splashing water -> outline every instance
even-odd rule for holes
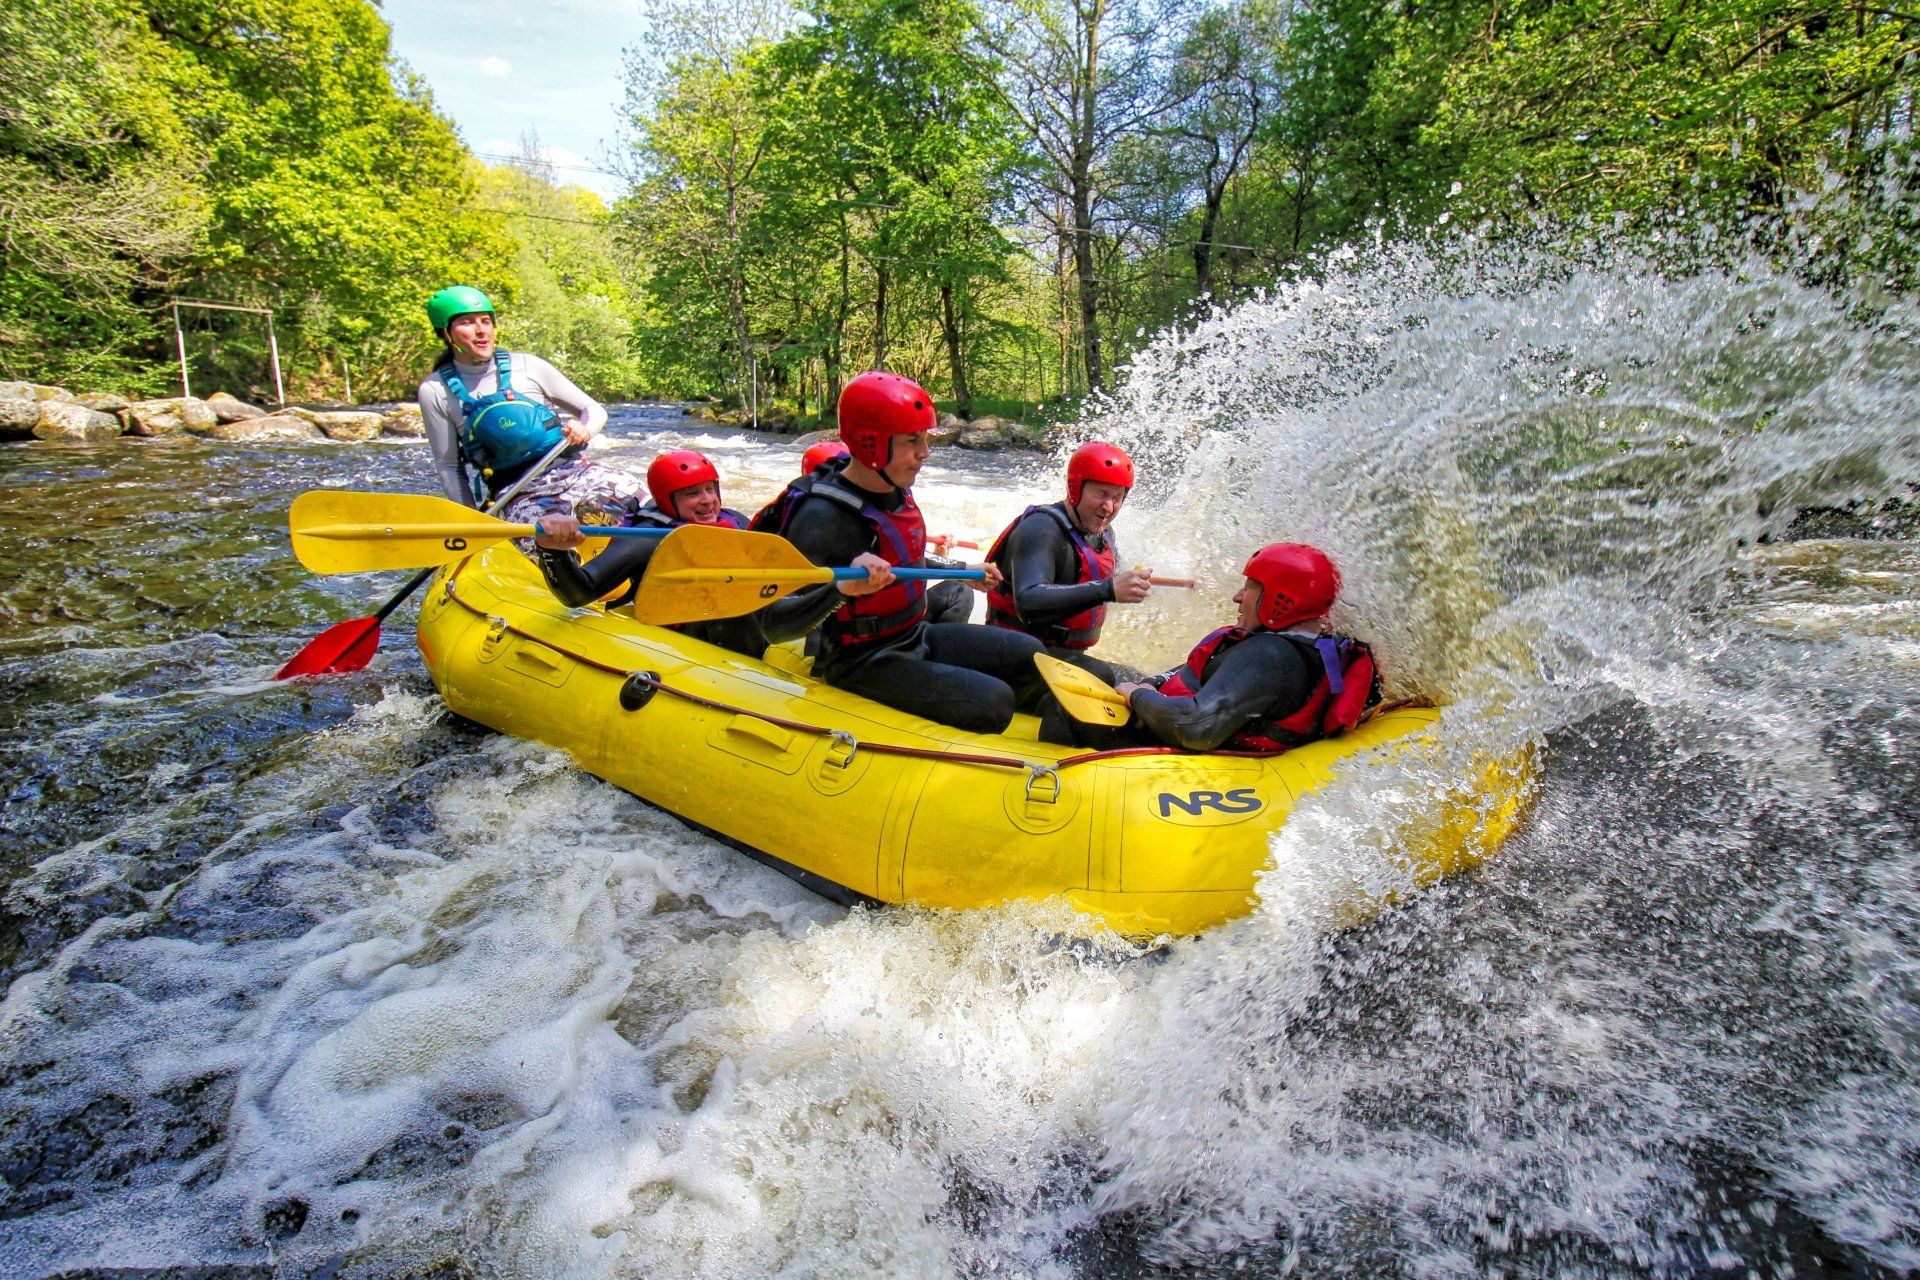
[[[390,655],[334,701],[248,682],[270,663],[247,646],[207,676],[147,668],[92,717],[177,715],[181,701],[275,707],[288,724],[248,770],[168,772],[106,795],[106,821],[48,847],[11,885],[9,911],[63,922],[27,939],[1,1014],[0,1271],[275,1262],[290,1273],[411,1274],[440,1265],[518,1276],[1783,1274],[1835,1265],[1874,1275],[1920,1267],[1920,1001],[1913,753],[1916,551],[1902,541],[1769,543],[1804,505],[1896,496],[1920,471],[1920,361],[1910,309],[1869,321],[1759,265],[1673,282],[1631,261],[1486,255],[1442,261],[1392,249],[1160,339],[1091,429],[1132,449],[1144,479],[1120,523],[1128,554],[1208,581],[1111,618],[1114,655],[1158,669],[1219,620],[1248,550],[1278,537],[1319,543],[1343,565],[1347,625],[1376,643],[1394,688],[1451,702],[1425,749],[1363,764],[1302,805],[1278,838],[1251,917],[1149,954],[1042,903],[964,914],[840,911],[537,749],[450,721],[404,655]],[[1537,744],[1543,783],[1523,831],[1473,877],[1419,889],[1397,852],[1473,761]],[[921,494],[945,532],[988,534],[1056,477],[941,460]],[[771,487],[792,459],[765,444],[721,468]],[[1352,885],[1395,907],[1360,929],[1334,928]]]

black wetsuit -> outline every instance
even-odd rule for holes
[[[1153,689],[1135,691],[1130,700],[1134,720],[1119,729],[1071,721],[1058,707],[1049,708],[1042,726],[1043,739],[1105,750],[1137,745],[1170,745],[1193,751],[1213,751],[1256,718],[1280,720],[1298,711],[1312,695],[1323,673],[1314,651],[1277,632],[1257,632],[1225,652],[1209,665],[1197,696],[1172,698]],[[1157,686],[1172,672],[1149,681]]]
[[[816,662],[816,674],[829,683],[903,711],[976,732],[1003,732],[1017,709],[1037,710],[1048,696],[1032,659],[1041,647],[1032,637],[998,628],[957,623],[921,622],[895,636],[857,644],[841,644],[828,637]],[[785,531],[785,537],[816,565],[843,566],[879,546],[875,531],[850,508],[823,496],[807,495],[796,498]],[[885,494],[865,493],[868,503],[883,511],[899,510],[904,499],[895,489]],[[823,585],[797,594],[810,599],[834,589]],[[844,598],[835,591],[828,612]]]
[[[578,608],[593,603],[625,584],[624,591],[609,604],[614,608],[631,602],[660,539],[620,539],[585,565],[573,551],[537,547],[537,560],[551,590],[566,606]],[[797,639],[815,628],[844,598],[834,587],[825,593],[804,599],[792,594],[746,616],[680,624],[673,628],[703,641],[757,658],[772,644]],[[639,511],[631,522],[638,526],[671,528],[677,525],[650,503]],[[726,512],[744,529],[747,519],[738,512]]]
[[[1079,582],[1083,569],[1081,552],[1058,519],[1042,510],[1032,510],[1016,521],[1000,545],[997,563],[1004,576],[1023,628],[1040,639],[1050,655],[1085,669],[1107,683],[1113,683],[1117,674],[1111,665],[1088,654],[1085,648],[1072,648],[1049,642],[1047,630],[1061,631],[1060,624],[1088,610],[1115,602],[1114,580],[1109,577]],[[1111,532],[1085,538],[1095,553],[1105,552]],[[1071,519],[1063,503],[1055,507]]]

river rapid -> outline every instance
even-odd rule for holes
[[[1393,691],[1450,702],[1431,752],[1358,766],[1288,823],[1248,918],[1156,949],[1101,935],[1051,903],[956,913],[843,910],[534,746],[451,717],[421,670],[404,609],[364,673],[288,684],[268,677],[308,637],[383,600],[399,576],[314,579],[288,553],[285,508],[306,487],[432,491],[421,445],[215,447],[198,441],[0,447],[0,1104],[0,1275],[377,1276],[1890,1276],[1920,1270],[1920,604],[1920,549],[1910,516],[1874,514],[1920,475],[1920,320],[1910,306],[1863,312],[1754,263],[1673,283],[1634,260],[1383,251],[1159,339],[1091,427],[1133,449],[1144,479],[1118,522],[1126,559],[1205,580],[1113,618],[1112,656],[1158,670],[1221,620],[1248,548],[1284,536],[1324,545],[1346,570],[1345,623],[1377,644]],[[1476,752],[1539,749],[1541,784],[1521,831],[1479,872],[1410,894],[1397,848]],[[690,442],[717,457],[732,505],[753,510],[796,466],[790,442],[690,426],[671,406],[621,406],[595,456],[639,471],[657,448]],[[1026,502],[1051,499],[1059,460],[937,452],[917,490],[934,531],[987,538]],[[1356,931],[1330,925],[1354,886],[1398,903]]]

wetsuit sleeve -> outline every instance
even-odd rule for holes
[[[837,567],[850,565],[857,556],[874,549],[874,533],[857,516],[831,500],[809,496],[798,499],[784,535],[814,565]],[[800,618],[811,616],[813,621],[806,630],[831,614],[846,598],[834,584],[827,583],[797,591],[770,608],[792,610],[779,616],[782,631],[797,625]],[[778,635],[771,620],[767,631],[781,639],[795,638],[791,635]]]
[[[458,411],[444,386],[437,377],[424,380],[416,394],[425,431],[433,451],[435,471],[447,496],[452,500],[470,507],[476,506],[459,453],[456,415]]]
[[[548,362],[537,356],[525,355],[527,373],[539,387],[551,407],[563,409],[582,424],[590,436],[599,434],[607,422],[606,410]]]
[[[1135,690],[1129,702],[1144,727],[1162,742],[1192,751],[1213,751],[1257,716],[1281,719],[1298,709],[1314,691],[1318,673],[1310,669],[1296,645],[1277,634],[1254,635],[1226,652],[1194,697],[1170,697],[1154,690]]]
[[[1056,521],[1043,514],[1033,514],[1020,521],[1009,536],[1004,553],[1006,571],[1018,615],[1026,623],[1048,626],[1115,599],[1111,578],[1085,583],[1074,581],[1079,576],[1078,551]]]
[[[622,583],[638,581],[659,544],[657,539],[617,539],[615,544],[583,566],[575,552],[536,547],[538,563],[551,590],[566,606],[578,608],[601,599]]]

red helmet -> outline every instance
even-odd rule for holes
[[[1305,544],[1274,543],[1257,550],[1246,564],[1242,575],[1258,583],[1262,591],[1256,619],[1263,628],[1281,629],[1294,623],[1323,616],[1330,610],[1340,589],[1340,576],[1333,562],[1321,551]]]
[[[1069,459],[1066,476],[1067,499],[1070,506],[1078,506],[1084,482],[1090,480],[1116,485],[1126,490],[1134,486],[1134,469],[1130,458],[1125,451],[1112,444],[1095,441],[1081,445]]]
[[[802,475],[810,474],[826,461],[849,455],[849,449],[842,441],[835,439],[826,439],[816,443],[806,450],[801,460],[800,471]]]
[[[876,471],[882,470],[890,460],[892,436],[933,430],[937,423],[932,398],[918,383],[899,375],[880,371],[859,374],[845,385],[838,400],[838,433],[855,459]]]
[[[712,462],[699,452],[687,448],[662,453],[653,460],[647,471],[647,486],[656,505],[669,516],[678,518],[678,512],[672,501],[673,495],[683,489],[710,481],[718,483],[719,476]]]

